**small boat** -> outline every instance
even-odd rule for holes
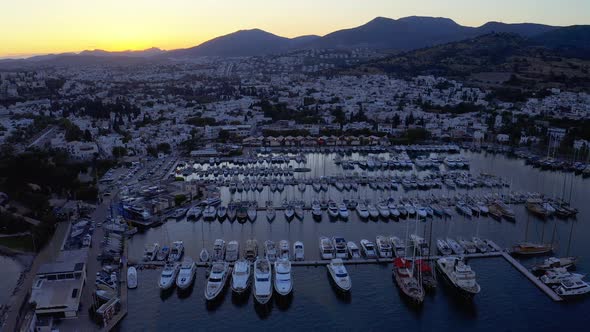
[[[179,273],[180,265],[177,263],[167,263],[162,271],[159,282],[159,288],[162,290],[167,290],[171,288],[174,284],[177,277],[178,271]]]
[[[358,216],[362,219],[367,219],[369,216],[369,212],[367,208],[366,204],[361,202],[357,205],[356,209]]]
[[[189,257],[185,257],[180,268],[177,276],[176,283],[177,287],[181,290],[185,290],[189,288],[192,284],[196,273],[196,265],[193,260]]]
[[[217,216],[220,221],[222,221],[226,219],[227,215],[227,207],[223,206],[219,206],[217,210]]]
[[[473,243],[479,252],[484,253],[486,253],[487,252],[489,247],[488,246],[484,241],[477,237],[473,237],[472,240]]]
[[[210,257],[209,253],[206,248],[202,248],[201,252],[200,253],[199,258],[201,262],[208,262]]]
[[[144,249],[143,261],[154,261],[156,257],[160,247],[158,243],[154,243],[151,245],[147,245]]]
[[[418,255],[424,256],[428,256],[430,251],[428,245],[423,238],[415,234],[411,234],[410,236],[410,240],[411,240],[413,246],[417,252]]]
[[[396,236],[390,236],[390,241],[393,247],[393,254],[397,257],[405,257],[406,255],[406,247],[405,242]]]
[[[216,208],[212,205],[208,205],[203,211],[203,219],[207,221],[212,221],[216,218],[217,212]]]
[[[248,220],[252,222],[256,220],[257,214],[257,210],[255,206],[250,206],[247,208],[247,212]]]
[[[384,203],[379,203],[377,206],[377,208],[381,217],[384,219],[388,219],[390,216],[390,211],[388,206]]]
[[[345,292],[349,292],[351,289],[351,279],[343,263],[342,259],[334,258],[327,266],[328,271],[334,283],[338,289]]]
[[[347,207],[345,203],[343,202],[344,203],[340,203],[338,207],[338,211],[340,218],[344,219],[344,220],[348,219],[349,216],[349,212]]]
[[[234,240],[232,240],[227,244],[225,256],[225,260],[228,262],[234,262],[238,260],[239,258],[239,242]]]
[[[367,204],[367,208],[370,218],[375,219],[379,218],[379,210],[372,204]]]
[[[213,252],[211,258],[212,262],[223,260],[225,259],[225,255],[226,245],[225,241],[222,239],[217,239],[214,241]]]
[[[267,240],[264,244],[264,253],[265,257],[268,261],[273,262],[277,259],[277,252],[275,242],[271,240]]]
[[[476,274],[472,270],[470,266],[466,264],[462,258],[450,256],[452,257],[444,257],[437,260],[437,268],[445,278],[450,285],[460,294],[466,298],[471,299],[482,290],[476,280]]]
[[[229,262],[215,262],[212,266],[204,292],[205,299],[208,301],[211,301],[217,298],[221,293],[225,287],[230,271]]]
[[[294,213],[296,217],[300,220],[303,220],[304,216],[304,212],[303,207],[299,205],[295,205],[294,208]]]
[[[258,255],[258,244],[256,240],[254,239],[251,239],[247,240],[246,245],[244,251],[244,257],[248,260],[252,262],[255,261]]]
[[[167,246],[162,246],[158,252],[156,258],[156,260],[161,261],[165,261],[167,258],[170,252],[170,248]]]
[[[380,235],[376,237],[376,245],[377,251],[379,258],[391,258],[393,257],[393,253],[391,244],[388,238],[384,236]]]
[[[351,259],[357,259],[361,258],[361,253],[359,248],[355,242],[349,241],[348,243],[347,241],[347,246],[348,254]]]
[[[278,258],[286,259],[289,260],[290,258],[290,246],[289,241],[285,240],[281,240],[280,242],[279,240],[279,249]]]
[[[448,241],[446,241],[442,239],[438,239],[437,242],[437,248],[441,255],[446,255],[444,256],[450,255],[454,252],[453,251],[447,242]]]
[[[461,246],[458,242],[453,239],[449,238],[447,238],[446,241],[449,246],[453,252],[453,253],[457,255],[461,255],[465,254],[465,248]]]
[[[544,244],[536,243],[524,242],[518,244],[514,246],[512,252],[513,254],[530,256],[533,255],[541,255],[548,254],[552,252],[554,248],[551,244]]]
[[[227,210],[227,218],[232,222],[236,220],[237,214],[237,210],[238,208],[235,204],[231,203],[230,203]]]
[[[331,242],[329,238],[322,236],[319,240],[319,247],[321,259],[328,260],[326,259],[331,259],[335,257],[334,249],[332,241]]]
[[[328,204],[328,213],[331,218],[338,218],[340,214],[339,213],[339,209],[335,202],[331,201]]]
[[[137,288],[138,284],[137,271],[135,267],[131,266],[127,268],[127,288],[132,289],[133,289]]]
[[[248,219],[248,207],[244,205],[240,205],[237,210],[237,216],[238,222],[243,223]]]
[[[377,253],[375,249],[375,245],[370,241],[366,239],[361,239],[360,243],[362,250],[363,255],[368,259],[376,259],[377,257]]]
[[[346,259],[350,256],[348,256],[347,243],[344,238],[340,237],[334,237],[333,236],[332,241],[334,247],[335,257],[338,258]]]
[[[189,209],[187,213],[187,219],[192,220],[198,220],[201,216],[203,211],[201,207],[197,206],[194,206]]]
[[[289,205],[284,209],[285,218],[289,221],[293,219],[295,215],[295,211],[293,207],[294,206]]]
[[[477,248],[473,242],[464,239],[460,239],[459,242],[460,244],[465,250],[468,254],[474,254],[477,252]]]
[[[304,246],[302,242],[298,241],[296,241],[293,245],[294,260],[297,261],[303,261],[304,259]]]
[[[559,284],[567,280],[572,279],[582,279],[585,275],[574,273],[570,273],[567,269],[563,268],[556,268],[545,271],[547,272],[539,279],[545,284],[550,285]]]
[[[263,305],[269,302],[272,296],[272,282],[271,265],[268,259],[262,258],[258,258],[254,264],[254,280],[253,295],[255,299],[258,303]]]
[[[184,253],[184,248],[183,241],[176,241],[172,243],[172,248],[168,257],[168,261],[171,262],[179,262],[182,257]]]
[[[293,282],[291,274],[291,265],[290,261],[286,258],[279,258],[274,264],[274,288],[277,293],[282,296],[286,296],[290,294],[293,288]]]
[[[544,260],[543,263],[535,265],[532,269],[534,272],[550,270],[556,268],[563,268],[568,269],[575,266],[577,262],[577,257],[565,257],[559,258],[555,257],[551,257]]]
[[[251,264],[247,259],[242,258],[235,263],[232,273],[232,278],[231,287],[233,292],[237,294],[241,294],[247,291],[251,284]]]
[[[404,258],[399,257],[394,259],[393,266],[393,273],[395,278],[396,284],[399,288],[404,296],[408,299],[413,303],[418,305],[423,303],[425,294],[424,289],[422,285],[414,275],[412,265],[409,261]]]
[[[584,296],[590,294],[590,285],[584,281],[580,279],[570,279],[562,282],[556,289],[556,293],[560,296],[564,298],[574,298]]]
[[[271,222],[275,219],[276,215],[276,213],[275,209],[271,206],[268,206],[266,210],[266,216],[268,221]]]
[[[322,211],[321,206],[319,201],[315,200],[312,203],[312,215],[315,220],[321,220],[322,216]]]

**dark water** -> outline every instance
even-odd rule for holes
[[[129,291],[129,313],[120,326],[124,330],[168,330],[249,329],[253,328],[294,330],[309,329],[333,330],[337,329],[356,330],[364,329],[449,330],[521,331],[526,330],[549,331],[586,331],[590,320],[590,298],[572,303],[554,303],[504,260],[497,258],[470,260],[471,267],[477,272],[482,291],[470,305],[464,304],[440,283],[436,294],[427,297],[423,307],[417,310],[408,306],[400,296],[391,276],[390,266],[348,266],[354,288],[350,297],[342,298],[331,287],[324,267],[294,267],[294,293],[290,301],[275,303],[268,310],[259,310],[250,296],[245,302],[235,301],[229,290],[218,304],[208,307],[204,299],[205,270],[199,269],[192,294],[181,297],[175,292],[162,295],[157,286],[160,271],[146,270],[139,272],[139,289]],[[176,240],[184,240],[187,254],[196,258],[203,245],[210,249],[214,239],[237,240],[242,244],[249,238],[256,238],[261,244],[265,239],[303,241],[306,249],[306,259],[318,258],[318,237],[338,235],[357,242],[364,238],[373,239],[379,234],[405,236],[409,226],[412,233],[415,222],[360,221],[352,211],[349,221],[330,222],[325,214],[321,222],[314,222],[308,211],[304,221],[286,222],[281,211],[271,225],[259,211],[257,222],[244,224],[225,222],[169,222],[161,227],[135,236],[130,242],[129,259],[140,259],[145,244],[153,242],[166,243]],[[559,245],[558,253],[582,256],[578,269],[582,273],[590,272],[590,246],[586,242],[590,237],[590,227],[586,221],[590,215],[590,181],[573,178],[572,205],[581,209],[577,220],[551,219],[545,222],[527,216],[523,206],[514,206],[518,218],[515,223],[484,218],[465,219],[457,216],[449,220],[435,219],[427,223],[418,223],[419,233],[432,224],[433,237],[468,237],[476,235],[493,240],[502,247],[524,239],[528,221],[528,239],[535,240],[554,238]],[[487,172],[502,176],[511,183],[513,190],[542,192],[550,196],[562,196],[564,175],[532,169],[520,161],[501,156],[464,153],[471,161],[471,173]],[[316,176],[338,172],[328,161],[323,167],[323,161],[332,157],[308,156],[308,164],[315,163]],[[303,194],[286,188],[284,194],[271,197],[275,202],[303,197],[307,200],[316,195],[310,188]],[[391,194],[363,189],[356,193],[343,194],[354,197],[383,198]],[[406,193],[402,191],[390,193],[395,197],[437,194],[454,194],[445,190]],[[264,202],[269,195],[264,191],[250,196]],[[337,198],[340,194],[332,187],[327,198]],[[572,175],[567,175],[567,196]],[[223,191],[224,200],[229,200],[229,192]],[[533,259],[525,261],[525,266],[535,263]]]

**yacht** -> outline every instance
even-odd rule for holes
[[[314,191],[319,192],[322,190],[321,185],[319,182],[313,182],[312,185]]]
[[[367,259],[375,259],[377,258],[377,254],[375,250],[375,245],[370,241],[366,239],[362,239],[360,242],[361,248],[362,248],[362,252]]]
[[[267,240],[264,244],[264,253],[265,257],[268,261],[273,262],[277,259],[277,252],[275,242],[271,240]]]
[[[339,209],[335,202],[331,201],[330,201],[328,205],[328,213],[331,218],[338,218],[339,216]]]
[[[176,283],[177,287],[181,290],[185,290],[190,287],[193,282],[196,272],[196,265],[193,260],[189,257],[185,257],[180,268],[177,276]]]
[[[227,207],[223,206],[219,206],[217,210],[217,216],[220,221],[224,221],[227,216]]]
[[[379,210],[372,204],[367,204],[367,208],[369,215],[372,219],[376,219],[379,218]]]
[[[336,258],[331,260],[330,264],[327,265],[327,268],[332,279],[337,288],[342,291],[347,292],[351,291],[351,280],[343,263],[342,259]]]
[[[158,252],[156,258],[157,261],[165,261],[167,258],[170,252],[170,248],[167,246],[162,246]]]
[[[312,203],[312,215],[315,220],[321,220],[322,216],[322,211],[321,206],[319,201],[315,200]]]
[[[445,257],[437,259],[437,268],[449,283],[452,286],[463,296],[470,299],[480,292],[480,287],[476,280],[476,275],[469,265],[466,264],[462,258],[450,256],[452,257]]]
[[[473,242],[464,239],[460,239],[459,242],[460,244],[465,250],[468,254],[474,254],[477,252],[477,248]]]
[[[377,208],[381,217],[385,219],[388,219],[390,216],[390,211],[388,206],[384,203],[379,203],[377,206]]]
[[[133,289],[137,288],[138,284],[137,271],[135,267],[131,266],[127,268],[127,288],[132,289]]]
[[[532,256],[533,255],[539,255],[548,254],[553,251],[553,246],[550,244],[532,243],[524,242],[520,243],[513,247],[513,254]]]
[[[214,241],[213,252],[211,258],[213,262],[225,259],[225,255],[226,245],[225,241],[222,239],[217,239]]]
[[[390,236],[390,241],[393,247],[393,252],[396,258],[397,257],[405,257],[406,255],[406,247],[405,242],[398,237],[396,236]]]
[[[367,219],[369,216],[369,212],[365,203],[361,202],[357,205],[356,209],[358,216],[362,219]]]
[[[281,240],[279,243],[279,247],[278,258],[283,258],[289,260],[290,258],[290,245],[289,241],[285,240]]]
[[[236,220],[237,214],[237,210],[238,208],[235,204],[231,203],[230,203],[227,210],[227,216],[228,220],[232,222]]]
[[[338,211],[339,215],[342,219],[348,219],[349,215],[349,212],[347,207],[345,203],[340,203],[338,207]]]
[[[239,223],[245,223],[248,218],[248,207],[244,205],[240,205],[237,209],[236,215]]]
[[[425,293],[422,285],[414,275],[412,265],[409,261],[404,258],[399,257],[394,259],[393,266],[393,273],[395,278],[396,284],[402,292],[403,295],[409,299],[412,303],[417,304],[422,304],[424,300]]]
[[[473,237],[472,240],[473,243],[479,252],[484,253],[486,253],[488,250],[488,246],[484,241],[477,237]]]
[[[198,220],[201,216],[203,211],[201,207],[197,206],[194,206],[190,208],[187,213],[187,219],[192,220]]]
[[[268,221],[271,222],[275,219],[276,215],[276,211],[275,210],[272,206],[268,206],[266,209],[266,216]]]
[[[585,275],[575,273],[571,273],[565,268],[556,268],[545,271],[547,272],[539,279],[544,283],[548,285],[560,284],[562,282],[571,279],[582,279]]]
[[[293,219],[295,215],[295,212],[293,206],[289,205],[284,209],[285,218],[289,221]]]
[[[335,251],[335,257],[338,258],[346,259],[350,256],[348,256],[347,243],[344,238],[340,237],[334,237],[333,236],[332,241]]]
[[[355,242],[349,241],[348,243],[347,241],[347,246],[348,254],[351,259],[357,259],[361,258],[361,253],[359,248]]]
[[[304,211],[302,206],[300,205],[295,205],[294,207],[294,211],[295,215],[299,220],[303,220],[304,216]]]
[[[379,258],[392,258],[393,256],[392,247],[390,241],[384,236],[380,235],[376,237],[376,244],[377,252],[379,256]]]
[[[231,287],[233,292],[237,294],[241,294],[247,291],[251,284],[251,263],[243,257],[235,263],[232,273],[232,278]]]
[[[212,266],[204,292],[205,300],[210,301],[216,299],[225,287],[230,271],[229,262],[215,262]]]
[[[321,256],[322,257],[320,258],[325,260],[334,258],[335,256],[333,244],[330,240],[329,238],[322,236],[319,240],[319,248]]]
[[[210,257],[208,250],[206,248],[202,248],[201,252],[200,250],[199,258],[201,262],[208,262]]]
[[[244,256],[247,260],[252,262],[255,261],[258,255],[258,244],[256,240],[254,239],[251,239],[247,240],[246,245],[244,251]]]
[[[274,264],[274,288],[277,293],[282,296],[286,296],[290,294],[293,288],[293,282],[291,274],[291,264],[289,260],[285,258],[282,258],[277,260]]]
[[[544,260],[543,263],[533,266],[532,270],[535,272],[544,271],[556,268],[564,268],[568,269],[575,266],[577,261],[577,257],[565,257],[559,258],[555,257],[551,257]]]
[[[261,304],[265,304],[269,302],[272,296],[272,284],[271,265],[268,259],[262,258],[258,258],[254,264],[254,280],[253,295],[256,301]]]
[[[155,260],[160,247],[158,243],[155,243],[151,245],[147,245],[144,249],[144,253],[143,260],[146,261],[153,261]]]
[[[234,262],[238,260],[239,258],[239,245],[238,241],[232,240],[227,244],[225,256],[225,260],[228,262]]]
[[[203,212],[203,219],[207,221],[212,221],[215,219],[217,212],[216,208],[214,206],[210,205],[206,207]]]
[[[167,263],[162,271],[159,282],[159,288],[162,290],[167,290],[171,288],[174,284],[178,274],[180,267],[180,265],[176,263]]]
[[[248,220],[252,222],[256,220],[257,214],[257,210],[255,206],[249,206],[247,210],[247,212]]]
[[[446,241],[442,239],[437,239],[437,248],[440,254],[445,256],[450,255],[454,252],[453,251],[447,242],[448,241]]]
[[[457,255],[461,255],[465,254],[465,248],[464,248],[457,242],[453,239],[451,238],[447,238],[446,241],[449,246],[453,252],[453,253]]]
[[[168,259],[169,262],[179,262],[182,257],[184,253],[184,248],[183,241],[176,241],[172,243],[172,247],[169,254]]]
[[[304,246],[302,242],[298,241],[296,241],[293,245],[293,250],[294,260],[297,261],[303,261],[304,259]]]
[[[415,234],[410,234],[410,239],[418,255],[424,256],[428,256],[429,254],[429,249],[428,245],[423,238]]]
[[[473,214],[472,208],[471,210],[464,201],[460,201],[456,203],[456,208],[458,212],[466,216],[471,217]]]
[[[590,285],[581,279],[571,279],[561,282],[560,285],[556,289],[556,293],[560,296],[564,298],[571,298],[580,297],[586,295],[590,292]]]

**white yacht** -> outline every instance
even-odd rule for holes
[[[255,261],[258,255],[258,242],[254,239],[251,239],[247,240],[246,245],[244,251],[244,257],[248,260],[252,262]]]
[[[137,271],[135,267],[131,266],[127,268],[127,286],[129,289],[133,289],[137,288],[138,284]]]
[[[304,259],[304,246],[302,242],[298,241],[296,241],[293,245],[293,250],[294,260],[297,261],[303,261]]]
[[[179,273],[180,265],[177,263],[167,263],[162,271],[159,282],[159,288],[162,290],[167,290],[171,288],[174,284],[177,277],[178,271]]]
[[[210,257],[208,250],[206,248],[202,248],[202,249],[199,255],[199,258],[201,262],[208,262]]]
[[[160,247],[158,243],[154,243],[151,245],[147,245],[144,249],[144,253],[143,260],[146,261],[153,261],[155,260]]]
[[[437,248],[441,255],[446,255],[444,256],[450,255],[454,252],[453,251],[447,242],[448,241],[446,241],[442,239],[437,239]]]
[[[298,204],[294,206],[294,211],[295,215],[299,220],[303,220],[304,216],[304,213],[303,206],[302,206]]]
[[[348,243],[347,241],[347,246],[348,254],[351,259],[357,259],[361,258],[361,253],[359,248],[355,242],[349,241]]]
[[[274,262],[277,258],[277,251],[276,247],[275,242],[271,240],[267,240],[264,244],[264,252],[265,258],[271,262]]]
[[[386,203],[382,202],[377,205],[377,208],[381,217],[385,219],[388,219],[390,216],[390,212],[389,208]]]
[[[376,237],[376,244],[377,252],[380,258],[392,258],[393,256],[392,247],[390,242],[389,239],[384,236],[380,235]]]
[[[238,260],[239,258],[239,242],[235,240],[232,240],[227,244],[225,256],[225,260],[228,262],[234,262]]]
[[[255,221],[257,217],[257,208],[254,206],[249,206],[247,210],[247,214],[248,218],[251,222]]]
[[[272,284],[271,265],[268,259],[262,258],[258,258],[254,264],[254,280],[253,295],[256,301],[261,304],[265,304],[269,302],[272,296]]]
[[[339,216],[343,219],[347,220],[349,216],[349,212],[347,207],[345,203],[343,202],[339,204],[338,208]]]
[[[370,217],[373,219],[377,219],[379,216],[379,210],[372,204],[368,204],[367,207],[368,212]]]
[[[227,216],[227,207],[223,206],[219,206],[217,210],[217,218],[221,221],[225,220],[225,219]]]
[[[327,265],[327,268],[331,277],[338,289],[342,291],[347,292],[351,290],[351,280],[343,263],[342,259],[336,258],[331,260],[330,264]]]
[[[196,273],[196,265],[193,260],[189,257],[185,257],[179,270],[176,281],[176,284],[179,289],[182,290],[189,288],[193,281]]]
[[[293,282],[291,274],[291,265],[290,260],[283,258],[277,260],[274,264],[274,288],[277,293],[282,296],[286,296],[290,294],[293,288]]]
[[[332,241],[335,251],[334,249],[336,258],[347,259],[349,258],[347,247],[347,243],[344,238],[340,237],[334,237],[333,236]]]
[[[330,259],[334,258],[335,253],[334,252],[334,248],[332,243],[329,238],[322,236],[319,240],[319,247],[321,258],[322,259]]]
[[[172,244],[170,252],[168,256],[168,261],[171,262],[179,262],[182,257],[184,253],[184,246],[183,241],[176,241],[172,243]]]
[[[369,212],[365,203],[361,202],[357,205],[356,209],[358,216],[362,219],[367,219],[369,216]]]
[[[197,206],[194,206],[190,208],[187,213],[187,219],[197,220],[201,217],[202,213],[203,212],[201,207]]]
[[[561,282],[571,279],[583,279],[584,275],[576,273],[570,273],[567,269],[563,268],[556,268],[545,271],[547,272],[539,279],[544,283],[550,285],[563,283]]]
[[[207,221],[211,221],[215,219],[217,211],[215,207],[211,205],[208,205],[203,211],[203,219]]]
[[[322,216],[322,212],[320,202],[316,200],[315,199],[312,203],[312,207],[311,209],[313,218],[317,220],[321,220]]]
[[[468,254],[474,254],[477,252],[477,248],[473,242],[464,239],[460,239],[459,242],[460,244],[465,250]]]
[[[556,289],[556,293],[560,296],[564,298],[571,298],[580,297],[586,295],[590,293],[590,285],[586,282],[581,279],[570,279],[562,282]]]
[[[462,295],[468,298],[471,298],[480,292],[480,286],[476,280],[476,275],[474,271],[472,271],[471,267],[464,262],[462,258],[454,257],[444,257],[437,260],[437,267],[441,273],[445,276],[445,278],[449,283],[452,286]]]
[[[285,218],[289,221],[293,219],[295,215],[295,213],[294,209],[292,205],[288,205],[284,210]]]
[[[229,262],[215,262],[212,266],[204,292],[205,299],[208,301],[211,301],[218,297],[219,295],[225,287],[230,271]]]
[[[339,209],[335,202],[331,201],[330,201],[328,205],[328,213],[331,218],[338,218],[339,216]]]
[[[465,250],[458,242],[451,238],[447,238],[446,241],[449,246],[455,255],[463,255],[465,252]]]
[[[232,291],[237,294],[241,294],[247,291],[251,284],[251,262],[243,258],[235,262],[232,274],[232,284],[231,282]]]
[[[477,237],[473,237],[472,239],[472,243],[474,244],[478,251],[482,253],[486,253],[487,252],[489,247],[488,246],[484,241]]]
[[[424,256],[428,256],[429,254],[429,249],[428,245],[423,238],[415,234],[413,234],[409,236],[412,243],[412,244],[416,250],[418,255]]]
[[[377,258],[377,254],[375,249],[375,245],[370,241],[366,239],[361,239],[360,243],[364,256],[369,259],[373,259]]]
[[[405,257],[406,255],[406,247],[405,242],[398,237],[396,236],[391,236],[390,239],[391,242],[393,247],[393,252],[396,257]]]
[[[289,241],[285,240],[281,240],[279,243],[279,251],[278,256],[279,258],[283,258],[289,260],[290,258],[290,245]]]
[[[214,241],[213,252],[211,258],[213,262],[225,259],[225,255],[226,245],[225,241],[222,239],[217,239]]]
[[[276,213],[275,209],[271,206],[268,206],[266,210],[266,216],[268,221],[271,222],[276,218]]]

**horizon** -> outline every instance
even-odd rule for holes
[[[87,50],[102,50],[111,52],[144,50],[153,47],[168,50],[192,47],[217,37],[241,30],[260,29],[276,35],[291,38],[304,35],[325,35],[335,31],[360,26],[377,17],[384,17],[396,19],[411,16],[442,17],[448,18],[463,26],[477,27],[491,21],[507,23],[534,23],[558,26],[566,26],[590,23],[585,13],[590,12],[590,4],[581,0],[568,0],[558,3],[547,0],[536,1],[525,0],[514,3],[502,0],[489,4],[464,0],[452,0],[441,4],[434,0],[422,0],[407,4],[382,0],[364,1],[352,0],[338,1],[330,0],[314,3],[310,0],[303,0],[296,3],[266,3],[262,0],[255,0],[247,3],[231,0],[222,3],[206,0],[196,3],[185,0],[177,0],[165,3],[158,0],[139,1],[133,0],[121,4],[114,0],[73,2],[69,0],[54,0],[50,6],[36,4],[39,0],[28,0],[9,5],[9,9],[3,12],[16,14],[0,18],[0,29],[13,33],[0,35],[0,44],[4,45],[0,59],[21,59],[42,55],[68,53],[77,53]],[[310,24],[299,24],[307,19]],[[39,34],[40,29],[46,33]]]

